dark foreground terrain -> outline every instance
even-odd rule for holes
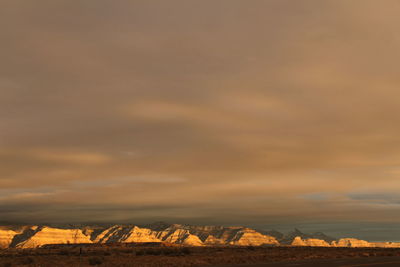
[[[248,264],[232,265],[222,265],[217,267],[322,267],[372,267],[400,267],[400,257],[369,257],[367,258],[354,258],[332,259],[324,259],[292,261],[285,261],[273,263]]]
[[[400,249],[384,248],[321,248],[299,247],[184,247],[173,245],[145,244],[122,244],[118,245],[69,245],[59,246],[55,245],[36,249],[6,249],[0,250],[0,267],[25,266],[51,267],[56,266],[144,266],[148,267],[191,266],[247,266],[256,267],[311,266],[322,266],[326,267],[333,266],[351,267],[362,266],[400,266]]]

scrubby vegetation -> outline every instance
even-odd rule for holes
[[[42,248],[34,249],[6,249],[0,250],[0,267],[27,266],[39,266],[43,267],[58,266],[125,266],[146,267],[201,266],[225,264],[238,264],[268,262],[290,260],[317,259],[328,258],[348,258],[363,257],[386,256],[400,256],[400,249],[376,248],[346,248],[300,247],[188,247],[173,245],[147,244],[110,244],[108,245],[53,245]]]

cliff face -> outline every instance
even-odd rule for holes
[[[183,229],[168,229],[159,233],[159,238],[164,242],[189,245],[198,246],[204,245],[203,244],[203,242],[196,236],[191,234],[189,230]]]
[[[214,235],[210,235],[204,240],[204,244],[207,245],[223,245],[224,243],[224,241],[213,236]]]
[[[305,240],[310,240],[312,239],[316,241],[307,241],[310,243],[319,243],[321,242],[317,240],[325,241],[328,246],[331,242],[337,240],[334,238],[326,235],[320,232],[318,232],[310,234],[304,233],[297,229],[294,229],[294,230],[290,232],[286,235],[284,235],[280,238],[278,240],[281,244],[290,245],[295,241],[295,238],[299,237],[300,239]],[[298,239],[296,242],[300,242]]]
[[[307,246],[306,242],[300,237],[298,236],[294,238],[291,244],[293,246]]]
[[[333,241],[332,244],[332,246],[341,247],[373,247],[374,245],[375,244],[366,241],[353,238],[342,238],[337,242]]]
[[[247,246],[270,245],[278,245],[279,243],[274,237],[263,234],[255,230],[243,227],[196,226],[190,226],[174,224],[170,225],[157,224],[152,227],[154,229],[135,226],[117,225],[110,227],[101,228],[97,227],[72,227],[67,229],[43,226],[26,227],[19,232],[14,231],[11,229],[0,229],[0,247],[32,248],[40,247],[47,244],[69,244],[84,243],[149,242],[163,242],[179,244],[191,246],[216,245],[230,245]]]
[[[400,247],[400,243],[392,242],[370,242],[353,238],[343,238],[338,241],[332,241],[330,244],[324,240],[318,239],[303,239],[299,236],[294,238],[293,242],[290,244],[293,246],[302,246],[325,247],[373,247],[392,248],[396,248]]]
[[[233,237],[229,243],[231,245],[250,246],[271,245],[278,245],[279,243],[274,237],[270,236],[264,235],[251,229],[245,228],[245,229],[238,231],[234,237]]]
[[[315,239],[311,238],[306,240],[306,244],[309,246],[310,246],[327,247],[331,245],[324,240],[319,239]]]
[[[149,229],[144,228],[140,228],[136,226],[131,227],[117,226],[112,227],[108,228],[101,232],[100,231],[96,237],[96,233],[92,232],[91,235],[92,241],[95,243],[108,243],[121,242],[125,243],[132,242],[162,242],[156,237],[157,233]]]
[[[0,248],[8,248],[12,242],[13,238],[18,234],[18,232],[11,230],[1,230],[0,228]]]
[[[324,247],[371,247],[394,248],[398,248],[400,247],[400,243],[394,242],[370,242],[353,238],[343,238],[338,241],[332,241],[330,244],[324,240],[320,239],[313,239],[311,238],[307,239],[303,239],[299,236],[294,238],[293,242],[290,244],[293,246],[301,246]]]
[[[385,242],[373,243],[353,238],[343,238],[337,241],[327,242],[330,238],[321,233],[311,234],[303,234],[298,229],[285,236],[276,234],[275,236],[267,235],[265,231],[259,231],[244,227],[200,226],[193,226],[187,225],[158,223],[145,227],[141,227],[129,225],[115,225],[110,227],[70,226],[51,227],[45,226],[0,227],[0,248],[14,247],[21,248],[34,248],[49,244],[105,243],[153,242],[162,242],[186,245],[190,246],[219,245],[248,246],[273,245],[313,246],[324,247],[400,247],[400,243]],[[301,234],[296,237],[295,234]],[[280,237],[279,241],[276,237]]]
[[[330,247],[330,244],[325,241],[326,240],[312,238],[304,239],[298,236],[297,238],[296,236],[291,244],[293,246],[305,246],[322,247]]]
[[[83,234],[82,230],[78,229],[61,229],[46,227],[40,227],[33,231],[35,231],[32,236],[27,237],[27,239],[17,244],[16,243],[16,247],[21,248],[34,248],[42,246],[48,244],[69,244],[88,243],[92,243],[89,237]]]
[[[157,230],[135,227],[131,228],[122,226],[113,226],[99,233],[96,237],[92,238],[93,242],[98,243],[125,242],[164,242],[194,246],[211,245],[253,245],[255,246],[267,244],[272,244],[276,245],[280,243],[273,237],[262,234],[252,229],[240,227],[203,227],[176,225],[177,224],[162,228],[157,225]]]
[[[371,244],[375,245],[374,246],[374,247],[391,248],[400,248],[400,243],[398,242],[376,242]]]
[[[181,244],[191,246],[203,246],[203,242],[195,235],[190,234],[186,235],[180,243]]]

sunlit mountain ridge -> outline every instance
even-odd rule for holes
[[[124,225],[120,224],[108,226],[100,225],[40,225],[22,226],[12,225],[0,227],[0,247],[5,248],[35,248],[53,244],[88,244],[97,243],[101,244],[114,243],[136,243],[159,242],[189,246],[308,246],[331,247],[400,247],[400,243],[390,242],[370,242],[353,238],[341,238],[337,239],[326,235],[320,232],[310,234],[304,233],[297,229],[286,234],[281,233],[277,231],[266,231],[253,229],[241,226],[223,227],[225,226],[199,226],[176,224],[170,224],[162,222],[159,222],[147,225]]]

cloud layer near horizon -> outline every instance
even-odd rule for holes
[[[215,1],[23,1],[0,1],[1,58],[0,67],[0,219],[11,221],[150,221],[154,219],[167,219],[185,222],[261,225],[270,223],[307,222],[399,222],[400,127],[399,24],[400,3],[396,1],[260,1],[219,0]]]

